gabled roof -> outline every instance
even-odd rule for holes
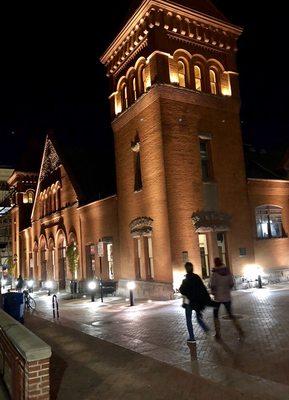
[[[37,191],[38,193],[41,181],[45,179],[45,170],[50,170],[57,169],[58,166],[62,165],[66,171],[77,195],[79,202],[81,205],[110,196],[115,193],[114,165],[109,165],[109,159],[104,151],[102,156],[97,158],[95,148],[84,141],[82,135],[69,135],[63,132],[54,130],[47,133],[40,170]]]

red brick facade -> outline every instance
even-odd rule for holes
[[[13,228],[17,231],[14,235],[14,251],[18,256],[18,269],[25,277],[32,276],[39,281],[51,279],[61,285],[73,277],[69,271],[63,249],[72,244],[78,249],[78,268],[75,278],[84,281],[100,274],[100,267],[95,245],[102,239],[105,243],[102,274],[104,278],[118,280],[119,293],[125,293],[127,280],[137,280],[137,292],[139,296],[170,298],[173,283],[177,286],[182,278],[184,261],[191,260],[195,265],[196,272],[205,278],[209,275],[214,257],[221,256],[236,276],[243,276],[245,267],[257,263],[267,268],[288,266],[288,239],[284,238],[288,229],[287,182],[259,182],[246,179],[239,115],[238,77],[235,60],[236,42],[242,30],[220,17],[208,1],[203,2],[208,15],[192,1],[181,1],[179,5],[168,0],[144,0],[101,59],[107,68],[112,90],[110,98],[116,157],[117,196],[80,206],[77,189],[51,138],[47,139],[32,212],[31,227],[21,230],[17,221],[27,204],[22,204],[20,199],[13,210]],[[274,204],[282,207],[284,220],[283,237],[270,240],[257,240],[255,208],[266,204]],[[10,180],[10,186],[19,187],[22,174],[16,173]],[[266,220],[259,229],[266,229]]]

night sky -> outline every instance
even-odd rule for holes
[[[99,2],[22,2],[21,6],[11,2],[9,9],[1,10],[1,25],[0,126],[1,147],[0,164],[11,164],[19,168],[24,164],[26,168],[38,169],[46,130],[50,128],[57,128],[60,134],[69,141],[71,137],[79,137],[95,149],[96,156],[104,152],[110,155],[113,164],[113,141],[110,123],[108,96],[108,82],[104,68],[98,59],[125,21],[131,1],[122,0],[117,2],[102,2],[102,12],[95,10]],[[234,23],[244,27],[244,34],[240,40],[238,62],[240,75],[242,106],[241,116],[244,141],[261,147],[271,147],[289,144],[289,77],[286,58],[289,45],[288,25],[284,8],[273,9],[264,2],[248,0],[214,0],[215,5]]]

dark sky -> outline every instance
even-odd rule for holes
[[[104,151],[108,154],[113,152],[108,100],[108,84],[104,69],[98,59],[124,22],[131,0],[121,0],[102,2],[102,11],[97,11],[98,2],[23,2],[21,6],[11,1],[8,9],[1,9],[1,48],[0,97],[1,101],[0,116],[0,129],[1,143],[0,164],[22,164],[26,159],[26,165],[37,168],[45,131],[49,128],[57,128],[69,142],[71,136],[78,136],[95,147],[96,156]],[[242,0],[215,0],[214,2],[231,21],[244,27],[244,34],[240,40],[238,61],[241,86],[243,131],[245,140],[261,147],[288,144],[289,114],[289,82],[286,59],[288,46],[288,25],[285,14],[285,9],[268,7],[264,1]]]

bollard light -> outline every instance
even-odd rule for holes
[[[97,285],[95,281],[90,281],[88,284],[88,289],[90,290],[91,294],[91,301],[94,302],[95,300],[95,293]]]
[[[52,295],[51,294],[51,290],[53,286],[53,282],[51,281],[46,281],[45,287],[48,289],[48,296]]]
[[[134,291],[136,287],[136,283],[133,281],[131,281],[127,283],[127,287],[129,291],[130,297],[130,306],[134,306],[134,298],[133,291]]]

